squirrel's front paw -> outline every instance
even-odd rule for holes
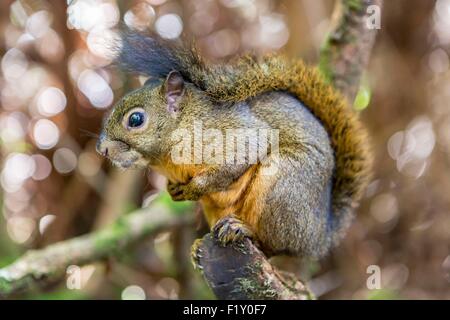
[[[167,190],[168,192],[171,196],[173,201],[181,201],[190,200],[195,201],[199,199],[201,195],[197,192],[195,190],[190,183],[184,184],[171,182],[169,181],[167,185]]]
[[[229,244],[241,241],[245,238],[253,238],[254,236],[252,230],[234,215],[229,215],[219,220],[213,228],[212,232],[215,237],[221,245],[225,246]]]

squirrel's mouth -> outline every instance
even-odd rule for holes
[[[139,152],[130,147],[129,145],[121,141],[115,140],[110,140],[101,135],[97,143],[97,152],[107,158],[116,166],[123,169],[134,168],[144,168],[148,166],[149,161]]]
[[[115,157],[112,157],[108,156],[107,158],[111,160],[111,161],[115,166],[123,169],[134,168],[138,169],[142,168],[146,168],[148,166],[148,162],[140,153],[133,150],[127,152],[125,152]]]

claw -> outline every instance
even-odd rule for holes
[[[200,259],[204,256],[200,254],[200,253],[204,252],[199,247],[202,241],[202,239],[196,239],[193,244],[191,248],[191,262],[193,265],[194,269],[198,269],[201,270],[204,268],[200,265]]]
[[[221,245],[225,246],[231,243],[236,243],[241,241],[245,238],[253,238],[253,233],[248,226],[247,226],[239,219],[233,215],[229,215],[219,220],[216,224],[213,229],[213,233],[214,235]]]

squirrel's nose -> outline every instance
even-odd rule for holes
[[[109,156],[108,155],[108,147],[103,146],[101,143],[97,143],[97,145],[96,149],[98,153],[105,157]]]
[[[103,133],[102,133],[99,138],[96,145],[96,149],[98,153],[105,157],[114,157],[119,154],[127,151],[131,148],[130,147],[129,145],[121,141],[117,140],[111,140]]]
[[[97,149],[97,152],[101,154],[102,156],[107,157],[108,155],[108,148],[106,147],[107,148]]]
[[[106,143],[105,142],[105,134],[102,133],[99,137],[99,138],[96,145],[96,151],[103,156],[107,157],[108,155],[108,148]]]

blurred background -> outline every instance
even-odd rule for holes
[[[0,47],[1,63],[0,86],[0,183],[0,267],[7,265],[27,251],[92,231],[109,224],[119,216],[145,205],[154,190],[164,188],[165,179],[151,172],[135,171],[118,171],[95,153],[95,142],[104,114],[125,93],[143,84],[144,78],[126,75],[112,65],[108,42],[115,37],[114,29],[123,24],[139,30],[153,29],[167,39],[175,39],[183,33],[195,37],[203,55],[214,61],[226,59],[248,49],[263,52],[281,50],[315,65],[318,61],[318,53],[330,27],[330,19],[334,4],[333,0],[73,0],[66,1],[25,0],[1,0],[0,5]],[[342,245],[321,263],[288,258],[275,258],[273,263],[307,280],[320,299],[450,299],[450,73],[449,64],[450,42],[450,0],[386,0],[379,35],[355,105],[370,130],[376,158],[374,178],[367,191],[356,220]],[[146,240],[113,260],[82,267],[83,282],[80,289],[67,288],[65,281],[17,296],[26,299],[114,299],[145,298],[149,299],[214,298],[199,274],[193,270],[188,260],[190,243],[204,232],[196,226],[187,225]],[[366,284],[370,264],[381,268],[381,290],[369,290]],[[184,214],[194,214],[190,208]]]

